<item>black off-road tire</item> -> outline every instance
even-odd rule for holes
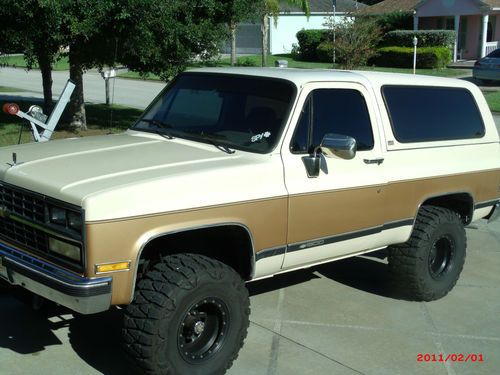
[[[126,351],[130,354],[144,373],[159,375],[199,375],[224,374],[236,358],[247,334],[250,310],[248,292],[242,279],[232,268],[218,261],[204,256],[191,254],[179,254],[165,257],[149,271],[137,286],[133,302],[127,308],[124,315],[123,339]]]
[[[389,247],[389,269],[396,287],[400,290],[405,298],[420,301],[430,301],[439,299],[446,295],[455,285],[463,268],[466,255],[466,237],[464,227],[458,215],[449,209],[433,206],[423,206],[419,211],[410,239],[404,244]]]

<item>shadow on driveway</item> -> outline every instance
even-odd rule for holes
[[[121,346],[121,331],[122,311],[113,309],[103,313],[92,315],[83,315],[75,314],[63,307],[47,302],[40,311],[34,311],[29,305],[28,294],[21,290],[0,285],[0,348],[4,348],[23,355],[38,355],[49,346],[58,345],[66,345],[55,335],[64,336],[67,332],[57,333],[62,329],[67,329],[69,341],[74,352],[91,367],[106,375],[134,374],[133,368]],[[64,359],[59,363],[54,363],[54,366],[64,366]]]
[[[0,339],[0,348],[5,348],[24,355],[34,355],[52,345],[64,345],[66,331],[58,332],[66,329],[70,344],[75,353],[92,368],[106,375],[133,374],[133,367],[121,345],[121,334],[122,310],[116,309],[94,315],[77,315],[62,307],[47,303],[41,311],[34,311],[26,304],[12,297],[14,289],[0,286],[0,320],[1,324]],[[356,257],[276,276],[249,284],[248,288],[252,296],[303,283],[322,277],[328,278],[332,281],[369,293],[391,298],[400,298],[390,287],[387,264],[380,261],[386,255],[373,253],[368,256]],[[53,366],[62,366],[59,362]]]

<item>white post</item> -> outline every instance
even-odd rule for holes
[[[481,58],[485,56],[486,54],[487,33],[488,26],[489,16],[488,14],[487,14],[482,16],[482,25],[481,44],[481,51],[480,56]]]
[[[414,11],[413,18],[413,29],[414,31],[418,30],[418,26],[419,18],[416,14],[416,11]]]
[[[453,62],[456,62],[457,60],[458,45],[459,37],[459,29],[460,15],[455,15],[454,20],[454,29],[456,34],[454,43],[453,58]]]
[[[413,73],[415,76],[416,72],[416,64],[417,48],[418,40],[416,36],[414,36],[413,41],[414,48],[413,65]]]

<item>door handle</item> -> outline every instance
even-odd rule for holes
[[[385,158],[376,158],[372,159],[363,159],[365,164],[375,164],[379,165],[383,163],[384,159]]]

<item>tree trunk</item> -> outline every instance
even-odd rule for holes
[[[86,115],[84,102],[83,83],[83,70],[79,63],[76,52],[72,52],[73,47],[70,47],[69,57],[70,73],[70,78],[76,86],[71,98],[70,105],[71,120],[70,127],[82,130],[87,130]]]
[[[268,44],[269,26],[269,18],[267,14],[263,16],[261,28],[262,36],[262,67],[267,67]]]
[[[42,76],[43,91],[44,99],[44,113],[48,116],[51,112],[53,107],[52,96],[52,83],[53,85],[52,75],[51,58],[44,53],[42,51],[37,57]]]
[[[237,62],[236,53],[236,32],[237,24],[233,21],[231,21],[229,26],[231,34],[231,66],[235,66]]]

